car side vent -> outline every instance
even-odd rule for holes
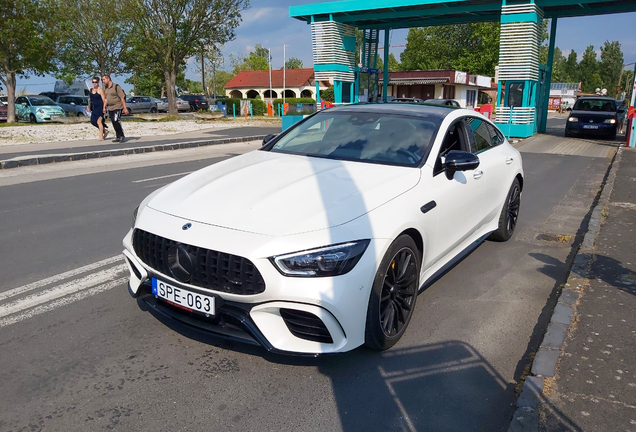
[[[291,333],[295,336],[307,340],[323,343],[333,343],[332,337],[322,320],[312,313],[298,310],[286,309],[280,309],[280,314]]]

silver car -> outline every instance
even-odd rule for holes
[[[167,112],[168,110],[168,104],[167,99],[166,97],[165,102],[163,99],[151,98],[151,100],[157,104],[157,111],[160,112]]]
[[[129,114],[138,113],[146,113],[144,112],[156,113],[158,110],[157,103],[153,101],[151,97],[143,96],[131,96],[126,99],[126,105],[129,110]]]
[[[190,111],[190,106],[188,102],[180,98],[176,98],[176,100],[177,108],[179,112],[186,111]],[[158,104],[158,110],[162,112],[162,110],[167,112],[169,110],[168,105],[168,98],[162,98],[161,101],[165,104],[165,108],[160,109]]]
[[[67,114],[79,117],[92,115],[87,110],[88,106],[89,98],[85,96],[73,95],[63,95],[57,97],[56,102],[60,107],[62,107]]]

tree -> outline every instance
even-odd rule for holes
[[[249,0],[130,0],[129,8],[134,26],[144,37],[146,46],[154,56],[154,60],[161,69],[164,77],[169,104],[169,113],[177,116],[176,97],[176,81],[179,70],[184,61],[201,51],[201,46],[221,45],[235,37],[234,31],[241,19],[241,12],[249,6]]]
[[[573,83],[580,82],[580,77],[578,61],[578,56],[575,50],[571,50],[564,64],[564,71],[565,77],[563,81]]]
[[[303,68],[303,61],[295,57],[290,57],[285,63],[285,68],[288,69],[296,69]]]
[[[56,70],[55,59],[61,43],[64,30],[55,2],[47,0],[0,0],[0,82],[7,88],[8,102],[8,116],[7,120],[10,124],[15,121],[15,105],[16,75],[42,75]]]
[[[552,82],[555,83],[571,82],[567,80],[567,75],[565,69],[566,63],[566,59],[563,55],[561,50],[557,47],[555,47],[552,68]]]
[[[216,69],[216,76],[213,81],[211,74],[207,79],[206,77],[208,83],[216,83],[212,92],[216,95],[224,95],[225,93],[224,86],[233,78],[233,74],[224,70],[220,70]]]
[[[476,23],[474,24],[462,24],[410,29],[408,34],[406,47],[401,56],[401,70],[456,69],[476,74],[494,76],[494,69],[499,60],[499,51],[500,23]]]
[[[124,57],[130,45],[132,25],[128,16],[125,3],[119,2],[114,2],[106,7],[98,8],[96,13],[95,3],[89,0],[66,0],[60,3],[61,15],[67,24],[66,42],[61,51],[60,58],[62,64],[60,74],[69,81],[78,76],[113,74],[118,75],[129,71],[124,64]]]
[[[594,75],[598,73],[598,66],[597,55],[594,49],[594,46],[591,45],[587,47],[579,64],[580,79],[582,83],[582,90],[585,92],[594,92],[596,88],[596,84],[601,84],[595,79]]]
[[[335,99],[334,93],[334,89],[333,87],[329,87],[329,88],[320,91],[320,100],[323,101],[333,103]]]
[[[619,81],[623,67],[624,58],[621,48],[621,44],[617,41],[609,42],[607,40],[601,48],[601,61],[599,65],[599,73],[603,83],[604,87],[608,90],[608,94],[612,96],[619,92],[616,91],[620,84]]]
[[[259,44],[256,44],[254,51],[250,52],[247,57],[244,57],[239,55],[235,56],[230,53],[230,62],[234,75],[238,74],[238,72],[245,70],[269,70],[269,64],[268,58],[269,54],[269,50],[263,47]]]

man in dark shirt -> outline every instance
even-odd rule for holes
[[[125,138],[122,126],[120,121],[122,113],[128,114],[128,108],[126,107],[125,94],[122,88],[117,84],[113,83],[109,75],[103,75],[102,80],[104,87],[104,91],[106,98],[108,112],[112,124],[116,132],[116,137],[113,142],[124,142]]]

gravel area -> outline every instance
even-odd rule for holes
[[[81,140],[92,140],[97,138],[98,130],[89,123],[67,124],[52,124],[45,124],[12,126],[0,127],[0,146],[8,146],[21,144]],[[124,121],[123,127],[127,137],[135,137],[165,135],[196,131],[204,129],[220,129],[233,128],[239,126],[269,126],[277,124],[274,120],[242,120],[201,121],[195,120],[179,120],[167,122],[146,121],[142,122]],[[111,124],[107,121],[110,130],[111,136],[114,132]]]

